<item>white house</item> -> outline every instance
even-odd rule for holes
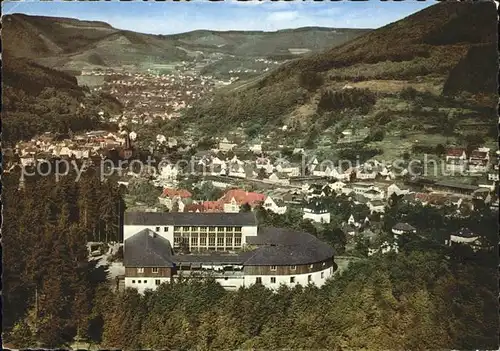
[[[387,177],[389,175],[389,171],[387,167],[384,166],[379,172],[379,176],[380,175],[383,177]]]
[[[23,156],[19,158],[22,166],[24,167],[31,166],[35,164],[35,158],[31,156]]]
[[[407,223],[397,223],[397,224],[393,226],[392,231],[395,237],[406,234],[415,234],[416,232],[416,228],[412,226]]]
[[[300,176],[300,167],[298,166],[294,166],[289,164],[287,165],[282,164],[278,164],[275,168],[277,172],[286,174],[290,177],[295,177]]]
[[[239,213],[240,211],[240,206],[234,197],[231,200],[223,205],[223,209],[225,213]]]
[[[345,183],[341,181],[336,181],[336,182],[328,184],[328,185],[332,191],[333,191],[337,194],[340,194],[345,187],[346,187],[346,183]]]
[[[173,208],[175,203],[179,204],[177,200],[181,200],[187,201],[187,199],[191,198],[192,194],[188,191],[183,189],[179,189],[165,188],[162,193],[159,197],[159,202],[165,206],[170,210]],[[180,209],[181,205],[179,208]]]
[[[333,167],[327,166],[325,170],[326,171],[313,171],[313,175],[319,176],[323,176],[337,180],[342,181],[349,181],[350,179],[350,172],[342,173],[339,172],[336,167]]]
[[[360,194],[365,195],[363,194],[370,190],[376,190],[380,191],[380,189],[379,189],[372,184],[370,183],[352,183],[351,186],[352,190],[357,194]]]
[[[500,177],[499,176],[498,170],[497,172],[492,172],[488,173],[488,180],[491,181],[496,181],[498,182]]]
[[[391,194],[396,194],[397,196],[409,194],[410,193],[409,189],[405,189],[401,187],[400,187],[394,183],[387,188],[387,198],[389,198],[393,195]]]
[[[479,148],[479,149],[472,151],[469,160],[469,173],[483,173],[487,171],[489,167],[489,163],[490,159],[489,154],[490,149],[486,148]]]
[[[368,201],[367,204],[368,208],[369,208],[371,213],[384,213],[385,211],[385,204],[383,201],[379,200],[374,200],[372,201]]]
[[[233,148],[237,146],[238,145],[230,142],[229,142],[227,138],[224,138],[223,140],[219,142],[218,147],[219,150],[223,152],[227,152],[232,150]]]
[[[244,178],[246,177],[246,173],[244,167],[240,164],[234,163],[230,166],[229,170],[228,175],[233,177]]]
[[[271,211],[277,214],[283,214],[286,212],[287,208],[283,201],[277,200],[275,200],[269,196],[268,195],[263,204],[263,207],[267,210]]]
[[[322,206],[319,202],[312,202],[303,209],[304,213],[303,215],[303,219],[310,219],[315,222],[320,223],[330,223],[331,220],[331,216],[327,209]]]
[[[310,234],[281,228],[261,228],[255,235],[242,237],[242,233],[246,223],[235,223],[240,221],[234,218],[204,221],[207,218],[194,218],[205,214],[189,213],[193,218],[185,220],[178,218],[173,219],[181,225],[180,230],[174,232],[174,244],[158,233],[148,228],[140,230],[125,239],[123,248],[125,273],[125,287],[137,289],[140,294],[149,289],[153,290],[162,284],[171,282],[181,277],[185,279],[211,277],[227,290],[235,290],[255,284],[260,284],[272,290],[277,290],[282,285],[293,287],[299,285],[306,286],[310,284],[321,286],[334,274],[333,250],[330,246],[319,241]],[[181,248],[180,243],[189,244],[193,242],[197,244],[193,249],[203,248],[205,252],[200,261],[200,256],[187,254],[176,255],[175,247]],[[192,220],[206,226],[216,228],[217,240],[201,230],[206,227],[187,227]],[[240,250],[247,243],[255,254],[248,255]],[[235,239],[229,241],[231,249],[237,238],[238,246],[229,252],[213,252],[227,250],[229,238]],[[288,250],[282,250],[283,246],[288,246]],[[239,227],[233,227],[234,223]]]
[[[177,139],[173,138],[174,137],[169,137],[167,143],[168,147],[172,148],[178,145],[178,143]]]
[[[361,194],[370,200],[380,200],[378,201],[384,200],[385,196],[384,192],[379,190],[375,188],[372,188],[362,193]]]
[[[463,228],[458,231],[452,234],[451,235],[448,244],[451,245],[454,243],[467,244],[471,244],[475,242],[475,241],[479,239],[479,236],[473,233],[473,232],[466,228]]]
[[[333,177],[333,174],[338,174],[338,172],[336,173],[334,173],[334,167],[327,165],[326,167],[322,167],[320,168],[316,167],[314,171],[311,173],[315,176],[322,177]]]
[[[466,149],[464,148],[451,148],[453,149],[448,149],[446,155],[445,159],[446,163],[446,169],[449,171],[462,173],[466,170],[467,166],[467,162]]]
[[[274,170],[275,167],[274,166],[268,158],[262,157],[260,157],[256,159],[255,163],[256,169],[264,169],[267,174],[271,174]]]
[[[358,227],[362,226],[361,225],[360,223],[355,220],[353,215],[352,216],[352,213],[348,219],[347,224],[351,226]]]
[[[313,172],[314,172],[319,164],[319,163],[316,157],[311,161],[311,163],[310,161],[308,166],[310,171]]]
[[[176,180],[179,174],[179,169],[176,165],[168,164],[160,167],[159,172],[160,170],[160,174],[158,175],[158,179],[163,180]]]
[[[235,154],[232,159],[227,163],[232,164],[236,164],[234,163],[241,165],[245,164],[244,163],[244,161],[241,161]]]
[[[369,248],[368,252],[368,256],[370,256],[374,254],[379,252],[382,254],[384,254],[390,252],[398,252],[398,247],[396,243],[389,243],[388,241],[384,241],[380,246],[379,248]]]
[[[220,232],[226,236],[230,233],[232,238],[241,238],[241,240],[232,240],[230,248],[241,248],[243,244],[247,242],[248,236],[257,236],[257,223],[254,214],[250,212],[242,213],[200,213],[180,212],[176,213],[158,212],[125,212],[123,231],[124,241],[141,230],[148,229],[160,236],[174,243],[174,248],[180,244],[180,238],[189,238],[203,234],[206,240],[193,241],[189,240],[188,243],[191,249],[202,249],[213,245],[208,237],[207,228],[215,226],[224,229]],[[213,244],[214,248],[221,249],[228,246],[228,239],[219,243],[216,240]]]
[[[262,153],[262,144],[260,143],[256,144],[255,144],[249,147],[249,150],[255,153]]]

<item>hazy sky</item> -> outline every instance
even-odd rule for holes
[[[185,32],[198,29],[225,30],[260,30],[271,31],[281,29],[314,26],[345,28],[377,28],[405,17],[435,3],[431,1],[422,2],[409,0],[400,2],[362,1],[329,1],[321,2],[305,1],[281,2],[259,1],[239,2],[234,0],[215,2],[204,0],[193,0],[189,2],[154,2],[148,1],[122,2],[112,1],[106,2],[102,1],[97,2],[87,1],[73,1],[69,2],[57,1],[44,2],[34,1],[2,1],[2,14],[19,13],[104,21],[119,29],[126,29],[145,33],[166,34]]]

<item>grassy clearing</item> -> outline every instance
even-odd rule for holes
[[[99,86],[104,84],[104,76],[76,76],[77,80],[79,86],[86,86],[90,87]]]
[[[418,91],[423,92],[427,91],[437,95],[441,93],[444,82],[444,78],[438,78],[436,79],[427,79],[424,81],[391,80],[368,80],[360,82],[349,83],[350,86],[357,88],[364,88],[369,89],[375,92],[396,94],[400,92],[405,88],[412,87]]]

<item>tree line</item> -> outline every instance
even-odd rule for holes
[[[351,264],[349,269],[321,288],[312,286],[288,288],[282,286],[276,294],[258,284],[234,292],[226,291],[214,281],[184,281],[160,286],[155,292],[148,292],[143,296],[131,289],[116,293],[101,289],[93,307],[93,315],[103,323],[94,341],[101,347],[131,349],[222,350],[247,349],[328,349],[334,350],[361,349],[379,350],[386,349],[470,349],[474,348],[489,349],[497,346],[497,287],[494,268],[483,262],[488,257],[470,256],[468,261],[459,261],[457,253],[449,252],[451,259],[444,259],[441,252],[420,247],[397,254],[379,255]]]
[[[76,183],[74,172],[56,182],[55,177],[26,177],[21,183],[19,171],[2,175],[3,191],[2,195],[3,213],[2,244],[3,264],[3,327],[13,341],[24,347],[26,340],[35,340],[48,347],[60,346],[75,338],[88,337],[94,295],[98,285],[106,280],[105,267],[96,267],[96,261],[88,261],[87,241],[119,241],[120,223],[124,208],[120,191],[115,181],[101,182],[96,173],[89,171]]]

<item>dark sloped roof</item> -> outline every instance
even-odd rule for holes
[[[312,263],[332,258],[334,253],[331,247],[314,236],[308,233],[281,228],[265,227],[261,227],[256,237],[247,237],[247,242],[251,245],[255,245],[260,247],[246,254],[251,254],[248,259],[243,263],[246,265],[295,265]]]
[[[324,187],[323,184],[320,184],[314,183],[309,185],[309,189],[313,189],[319,191],[321,191],[323,188]]]
[[[479,189],[479,187],[474,185],[458,183],[457,182],[445,181],[441,181],[434,184],[437,186],[439,186],[451,188],[466,190],[470,190],[473,191]]]
[[[415,228],[407,223],[396,223],[398,224],[394,225],[392,229],[404,231],[408,231],[408,232],[417,230]]]
[[[372,204],[370,205],[375,206],[381,206],[385,204],[382,200],[374,200],[369,202]]]
[[[148,229],[144,229],[125,240],[124,245],[124,267],[173,267],[172,257],[173,253],[170,242],[166,239]]]
[[[374,185],[370,183],[364,183],[356,182],[358,183],[354,183],[353,182],[352,187],[367,188],[371,187]]]
[[[361,203],[366,204],[369,200],[369,199],[361,194],[355,194],[354,196],[354,200]]]
[[[471,238],[477,236],[476,234],[469,229],[467,228],[461,228],[461,229],[453,234],[453,235],[465,238]]]
[[[318,200],[312,200],[312,201],[308,203],[303,207],[315,212],[321,212],[327,210],[326,206],[322,201]]]
[[[403,195],[403,199],[408,201],[412,201],[415,200],[415,193],[411,193]]]
[[[167,213],[161,212],[125,212],[124,225],[167,225],[165,224],[184,226],[182,225],[191,226],[253,226],[258,225],[254,214],[250,212],[238,213],[200,213],[178,212]]]
[[[272,200],[274,201],[276,205],[281,207],[285,206],[285,203],[283,199],[279,198],[275,199]]]
[[[252,251],[240,252],[233,254],[215,252],[204,254],[184,254],[173,255],[169,241],[159,235],[153,236],[154,232],[148,229],[143,230],[125,240],[124,255],[124,267],[170,267],[183,264],[197,265],[202,264],[230,264],[255,266],[274,265],[298,265],[314,263],[333,258],[334,253],[332,248],[312,235],[307,233],[281,228],[264,227],[260,228],[257,237],[247,237],[248,244],[258,247]]]

